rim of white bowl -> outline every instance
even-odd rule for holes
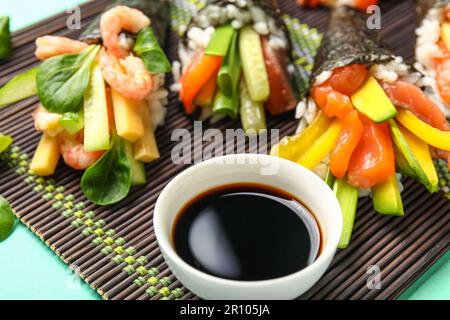
[[[343,222],[341,210],[339,203],[333,192],[320,177],[308,169],[291,161],[269,155],[259,154],[233,154],[212,158],[194,165],[183,171],[168,183],[159,196],[155,205],[153,217],[154,230],[158,243],[162,250],[166,255],[170,255],[170,259],[182,268],[195,276],[220,285],[243,287],[257,287],[274,285],[280,282],[287,282],[299,277],[326,263],[326,260],[330,255],[333,256],[337,248],[341,235]],[[310,265],[298,271],[284,276],[266,280],[247,281],[227,279],[214,276],[199,270],[193,267],[186,262],[177,254],[170,241],[171,234],[164,235],[161,219],[158,214],[163,201],[168,197],[168,191],[181,180],[184,180],[186,176],[191,175],[197,171],[201,171],[203,167],[208,165],[223,158],[244,158],[254,157],[261,158],[273,158],[296,170],[302,171],[308,178],[317,181],[316,183],[325,187],[322,191],[329,195],[332,200],[330,209],[336,212],[338,225],[334,226],[329,238],[318,258]],[[236,165],[246,165],[246,163],[239,163]]]

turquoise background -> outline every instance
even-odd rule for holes
[[[8,239],[0,244],[0,299],[100,299],[100,297],[81,280],[37,237],[22,224],[17,223],[14,231]],[[12,30],[17,30],[52,15],[66,10],[83,2],[82,0],[30,0],[26,1],[0,0],[0,15],[10,15]],[[405,293],[400,299],[450,299],[450,251],[410,288]]]

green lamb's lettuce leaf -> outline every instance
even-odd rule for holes
[[[5,16],[1,17],[0,18],[0,60],[6,59],[10,57],[12,52],[12,45],[11,41],[10,28],[9,17]]]
[[[161,48],[156,37],[154,31],[148,27],[141,30],[138,35],[135,45],[133,49],[134,53],[142,59],[144,63],[147,70],[152,73],[166,73],[171,71],[171,65],[167,57],[164,52]]]
[[[7,200],[0,196],[0,242],[4,240],[9,236],[12,231],[14,227],[15,217],[12,209]]]
[[[2,107],[33,96],[37,94],[36,80],[36,76],[40,67],[35,67],[21,74],[15,76],[4,86],[0,90],[0,108]]]
[[[1,153],[7,149],[8,147],[12,142],[12,138],[6,135],[4,135],[0,134],[0,153]]]
[[[77,112],[72,112],[64,113],[61,117],[59,121],[61,125],[69,134],[73,135],[80,131],[84,126],[84,115],[83,110],[81,110]]]
[[[125,141],[116,135],[113,137],[113,144],[111,149],[107,152],[93,165],[85,171],[81,180],[81,186],[82,190],[88,199],[94,203],[101,205],[108,205],[118,202],[127,196],[131,187],[132,177],[132,172],[130,163],[125,150]]]
[[[62,114],[68,112],[78,112],[82,104],[85,92],[89,84],[91,66],[100,48],[99,46],[90,46],[84,50],[79,54],[67,54],[50,58],[42,63],[37,74],[37,84],[38,94],[40,101],[49,112]]]

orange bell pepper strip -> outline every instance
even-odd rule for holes
[[[349,97],[335,90],[326,84],[325,86],[317,87],[313,89],[313,94],[316,102],[323,111],[328,117],[337,117],[341,123],[341,129],[337,140],[331,154],[330,165],[330,169],[333,175],[338,178],[343,178],[347,171],[350,158],[358,143],[361,138],[363,131],[363,125],[359,119],[358,112],[355,110]]]
[[[330,161],[330,169],[333,175],[338,178],[343,178],[348,170],[350,159],[360,140],[363,134],[364,127],[359,117],[357,110],[353,110],[345,116],[341,121],[341,128],[338,139],[332,151]]]
[[[216,72],[209,78],[203,87],[200,91],[196,96],[194,100],[194,105],[197,106],[203,107],[207,107],[211,105],[214,99],[217,87],[217,76],[218,72]]]
[[[356,0],[355,7],[362,11],[366,11],[369,6],[374,5],[378,5],[379,1],[380,0]]]
[[[187,114],[193,114],[195,107],[193,102],[195,97],[201,90],[213,74],[217,73],[222,63],[223,57],[217,56],[209,56],[202,52],[201,51],[194,59],[191,64],[183,75],[180,80],[181,86],[180,96]]]
[[[364,131],[361,139],[353,153],[350,160],[348,172],[349,183],[354,186],[366,189],[370,188],[382,182],[395,175],[395,157],[388,125],[387,122],[380,123],[376,123],[361,114],[360,118],[364,126]]]

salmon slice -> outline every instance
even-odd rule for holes
[[[367,189],[387,180],[395,174],[395,157],[388,125],[387,122],[380,123],[376,123],[361,114],[360,118],[363,123],[364,127],[362,136],[358,144],[351,157],[348,170],[348,178],[351,185],[362,188]]]
[[[368,72],[366,66],[359,64],[354,64],[347,66],[334,69],[332,75],[326,83],[330,85],[333,89],[345,95],[349,96],[356,92],[366,80]]]
[[[404,81],[397,81],[391,84],[387,83],[382,83],[383,88],[391,100],[394,105],[410,110],[413,113],[423,121],[438,129],[446,131],[450,131],[450,126],[445,117],[445,116],[436,104],[429,98],[426,95],[421,89],[414,85]]]

